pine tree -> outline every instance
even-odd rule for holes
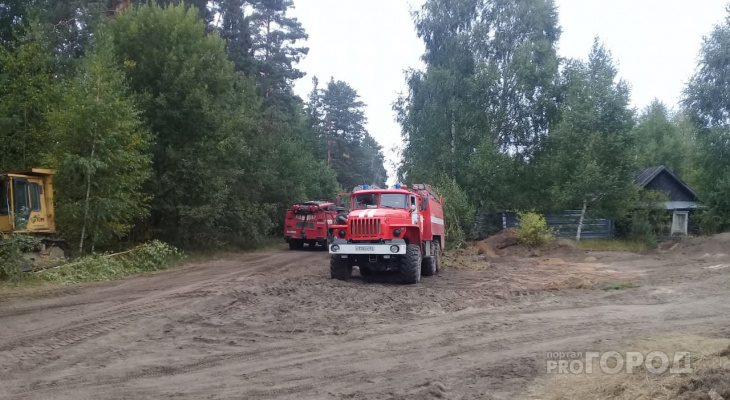
[[[384,185],[387,178],[381,146],[368,133],[365,126],[367,120],[364,114],[364,103],[360,101],[357,91],[344,81],[336,81],[332,78],[325,89],[319,90],[316,85],[314,90],[310,95],[308,106],[309,122],[313,131],[318,133],[318,146],[323,154],[329,166],[336,171],[338,180],[344,188],[349,189],[361,184],[375,184]]]
[[[256,62],[254,74],[258,77],[264,100],[268,104],[283,101],[290,95],[293,81],[305,75],[294,66],[309,52],[307,47],[297,46],[297,42],[307,39],[307,35],[297,19],[286,16],[288,10],[293,7],[293,0],[252,0],[251,5],[254,12],[248,17],[252,38],[252,45],[251,52]]]

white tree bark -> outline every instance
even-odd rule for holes
[[[582,228],[583,226],[585,215],[587,207],[587,199],[585,199],[583,203],[583,206],[579,221],[579,225],[578,225],[576,237],[576,241],[580,241],[581,239]]]
[[[91,175],[91,167],[87,172],[86,192],[85,196],[84,207],[84,215],[82,228],[80,240],[80,244],[79,251],[81,255],[83,252],[84,238],[86,234],[87,223],[88,219],[89,201],[90,197]],[[91,160],[93,160],[95,153],[95,142],[92,146],[91,155]]]

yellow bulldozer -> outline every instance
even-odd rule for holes
[[[70,256],[70,248],[67,242],[56,237],[56,227],[54,213],[53,178],[56,171],[48,169],[32,169],[22,171],[0,172],[0,231],[5,238],[13,234],[27,236],[37,239],[33,241],[34,247],[24,254],[25,263],[23,269],[27,270],[52,267],[62,263],[64,259]]]

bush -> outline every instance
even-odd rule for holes
[[[637,194],[632,211],[616,225],[624,225],[628,231],[624,230],[624,234],[631,240],[640,242],[649,247],[655,246],[658,236],[670,233],[670,217],[664,205],[668,198],[667,194],[662,192],[651,190],[643,190]]]
[[[631,223],[629,235],[630,239],[643,243],[649,247],[656,245],[657,238],[655,232],[655,228],[647,218],[639,213],[635,213]]]
[[[22,279],[24,274],[21,268],[24,261],[23,257],[23,253],[34,251],[39,243],[38,239],[30,236],[12,234],[10,237],[5,237],[0,233],[0,281],[9,281],[16,282]]]
[[[127,276],[150,271],[162,270],[168,267],[174,262],[183,258],[183,254],[176,248],[159,241],[153,241],[147,244],[142,245],[126,253],[115,256],[105,255],[94,255],[88,256],[56,269],[41,272],[42,277],[46,280],[66,285],[70,285],[85,282],[92,282],[114,280],[123,278]]]
[[[0,233],[0,280],[7,281],[18,281],[22,275],[21,267],[22,257],[22,253],[16,242],[11,239],[6,239]]]
[[[435,191],[439,194],[443,195],[443,205],[446,235],[446,249],[453,249],[463,247],[467,240],[471,239],[474,223],[475,209],[470,203],[466,194],[455,182],[442,174],[435,182],[433,186]]]
[[[520,225],[520,229],[516,229],[516,234],[521,243],[531,246],[537,246],[545,243],[551,240],[554,236],[553,230],[548,227],[544,216],[534,212],[518,212],[518,216]]]

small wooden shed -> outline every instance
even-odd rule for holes
[[[694,190],[669,169],[664,166],[657,166],[644,169],[636,178],[635,183],[642,188],[648,190],[655,190],[664,192],[668,194],[669,199],[664,205],[672,217],[672,222],[670,232],[671,235],[685,235],[695,230],[693,225],[690,220],[691,215],[700,207],[698,196]]]

